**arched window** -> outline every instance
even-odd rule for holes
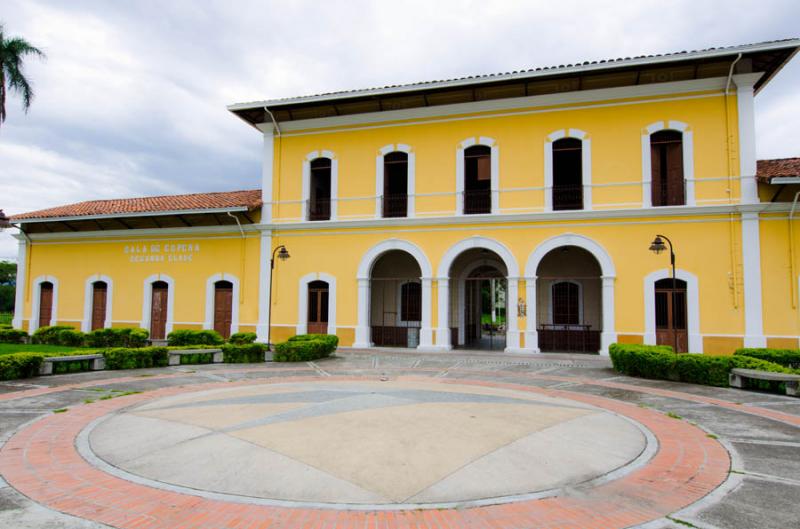
[[[651,202],[653,206],[663,206],[686,205],[686,198],[683,152],[683,135],[680,131],[672,130],[661,130],[650,135],[651,175]]]
[[[317,280],[308,283],[308,305],[307,332],[310,334],[328,334],[329,309],[329,287],[328,282]]]
[[[105,328],[107,312],[108,284],[104,281],[95,281],[92,285],[92,300],[91,317],[90,330],[100,329]]]
[[[332,167],[332,162],[331,158],[321,157],[315,159],[310,162],[309,200],[308,207],[308,219],[313,221],[326,220],[330,220],[331,216],[331,201],[332,181],[331,177]]]
[[[553,210],[570,210],[583,209],[583,181],[582,158],[583,143],[580,139],[570,137],[557,140],[552,144],[553,168],[553,179],[552,198]]]
[[[492,208],[491,185],[491,148],[484,145],[474,145],[464,149],[464,181],[463,214],[486,214],[491,213]]]
[[[222,280],[214,283],[214,312],[213,329],[226,339],[230,337],[233,312],[233,285],[230,281]]]
[[[408,214],[408,180],[409,158],[407,153],[396,151],[387,154],[383,156],[384,173],[382,205],[382,217],[406,217]]]

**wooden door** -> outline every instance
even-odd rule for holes
[[[328,311],[329,293],[328,284],[322,280],[309,283],[308,292],[308,319],[307,332],[310,334],[328,334]]]
[[[661,345],[670,345],[678,352],[688,352],[688,346],[686,282],[677,279],[674,292],[672,286],[672,279],[663,279],[656,282],[655,297],[656,325],[656,344]]]
[[[168,310],[168,284],[162,281],[152,283],[151,315],[150,328],[150,339],[161,340],[165,339],[166,331],[166,325]]]
[[[107,308],[107,283],[100,281],[93,283],[92,309],[91,330],[100,329],[104,328],[105,324]]]
[[[214,324],[213,328],[225,339],[229,338],[231,332],[232,314],[232,304],[233,284],[227,281],[220,281],[215,284],[214,311]]]
[[[38,322],[38,327],[43,327],[51,325],[53,305],[53,284],[49,282],[42,282],[40,286],[39,315]]]

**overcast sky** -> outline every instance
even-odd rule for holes
[[[119,2],[82,0],[58,1],[1,0],[0,19],[7,36],[23,36],[48,54],[48,61],[29,60],[26,71],[37,94],[29,114],[22,113],[18,97],[7,101],[8,119],[0,129],[0,207],[10,214],[90,199],[256,188],[260,185],[260,135],[226,110],[226,105],[238,102],[578,62],[588,60],[732,45],[800,36],[800,1],[782,1],[556,1],[541,2],[467,1],[264,1],[148,0]],[[800,156],[800,56],[756,98],[757,149],[759,158]],[[7,232],[0,234],[0,258],[16,258],[16,243]]]

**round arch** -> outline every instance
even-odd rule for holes
[[[447,350],[452,348],[450,333],[448,326],[450,305],[449,275],[451,267],[456,258],[465,251],[476,248],[489,250],[496,253],[507,269],[507,297],[510,303],[515,303],[518,297],[519,268],[516,260],[510,250],[503,244],[495,240],[479,236],[475,236],[456,243],[447,250],[441,260],[437,269],[437,296],[438,300],[437,313],[438,325],[436,335],[436,348]],[[519,352],[519,333],[517,317],[510,314],[507,319],[506,352]]]
[[[165,328],[165,336],[172,332],[174,317],[173,319],[175,292],[175,281],[171,276],[164,274],[154,274],[144,279],[141,329],[142,328],[150,330],[150,325],[152,297],[152,284],[159,281],[162,281],[168,284],[167,307],[167,316]]]
[[[312,272],[301,277],[299,281],[298,292],[298,316],[296,328],[296,335],[308,334],[308,285],[312,282],[319,280],[328,283],[328,325],[327,334],[336,335],[336,279],[333,275],[322,272]]]
[[[581,151],[581,178],[583,189],[583,210],[592,210],[592,185],[591,162],[591,141],[588,133],[579,129],[562,129],[553,132],[548,135],[544,145],[544,158],[545,168],[544,172],[545,186],[545,194],[544,198],[545,210],[547,212],[553,211],[553,201],[552,190],[554,183],[553,160],[553,143],[561,139],[568,138],[573,138],[581,141],[582,148]]]
[[[381,202],[384,192],[384,157],[388,154],[394,152],[402,152],[408,155],[407,175],[407,216],[410,218],[415,216],[415,154],[412,148],[406,144],[399,143],[397,144],[389,144],[380,148],[376,157],[376,194],[375,201],[376,207],[375,214],[376,218],[381,218],[382,206]]]
[[[683,170],[685,182],[685,205],[692,206],[696,205],[695,195],[693,153],[693,132],[687,123],[675,120],[661,121],[652,123],[643,128],[641,140],[642,156],[642,201],[643,207],[652,207],[652,197],[651,192],[652,174],[650,136],[658,131],[671,130],[681,132],[683,136],[682,141]]]
[[[48,282],[53,285],[51,319],[48,325],[57,325],[58,294],[59,288],[59,281],[55,276],[47,275],[41,275],[34,279],[33,284],[33,295],[31,305],[31,316],[29,323],[28,332],[32,334],[39,326],[39,317],[41,293],[41,287],[42,283]]]
[[[413,257],[420,267],[422,287],[421,299],[422,307],[419,349],[431,349],[433,345],[432,312],[431,308],[432,298],[431,291],[432,267],[428,258],[419,247],[408,241],[397,239],[388,239],[377,244],[368,250],[361,259],[357,272],[358,294],[357,325],[355,331],[355,341],[352,347],[361,348],[367,348],[372,346],[370,331],[370,278],[373,266],[382,255],[389,251],[396,250],[404,251]]]
[[[318,158],[327,158],[331,160],[330,220],[336,220],[338,208],[338,159],[333,151],[325,150],[317,150],[309,153],[305,156],[302,165],[302,198],[305,203],[310,199],[311,179],[311,170],[310,166],[311,162]],[[303,219],[307,215],[303,212]]]
[[[551,251],[564,246],[573,246],[584,249],[596,259],[601,269],[602,293],[602,313],[601,354],[607,355],[610,344],[616,341],[614,302],[614,287],[616,275],[616,269],[610,255],[602,245],[587,237],[576,234],[563,234],[546,240],[537,246],[528,258],[525,269],[526,293],[530,316],[526,320],[526,332],[525,351],[530,352],[539,352],[537,325],[535,308],[537,273],[539,265],[544,257]]]
[[[479,137],[470,137],[463,140],[458,144],[456,151],[456,191],[457,207],[456,214],[460,215],[463,214],[464,208],[463,192],[465,191],[464,178],[465,173],[464,156],[464,150],[470,147],[478,145],[489,147],[491,152],[490,171],[491,209],[491,213],[497,213],[499,209],[499,202],[498,198],[499,190],[499,147],[497,142],[494,138],[481,136]]]

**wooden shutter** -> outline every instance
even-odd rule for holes
[[[666,181],[667,189],[667,205],[682,205],[685,203],[684,194],[684,180],[682,150],[682,142],[673,142],[664,145],[664,149],[666,173],[664,180]]]
[[[491,178],[491,156],[489,155],[479,156],[476,160],[477,172],[477,181],[489,181]]]
[[[651,140],[651,202],[653,206],[658,206],[665,205],[662,196],[662,183],[663,179],[662,170],[662,150],[660,145],[652,142],[652,137]]]

